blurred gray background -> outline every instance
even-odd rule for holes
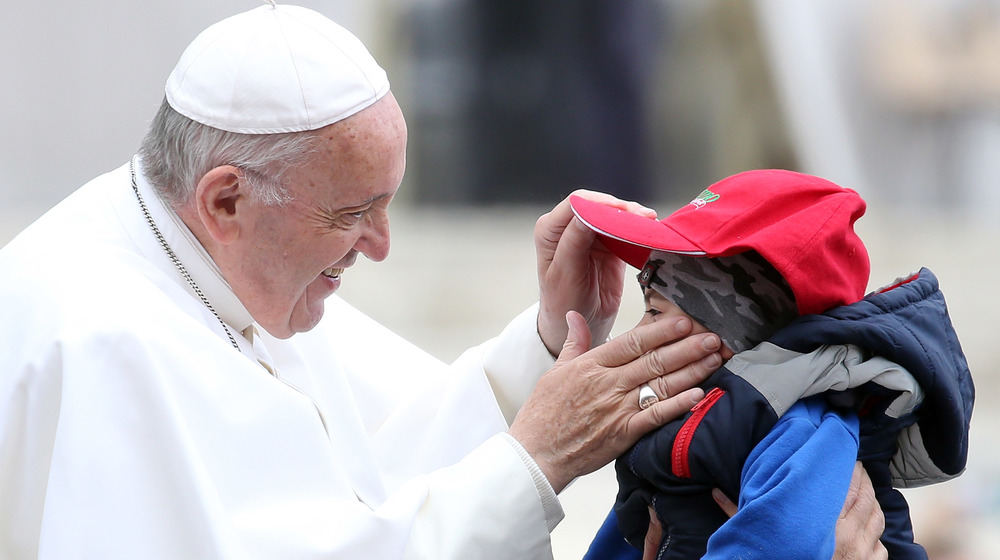
[[[1000,0],[554,0],[550,2],[467,0],[302,1],[355,31],[387,69],[411,130],[408,172],[394,210],[392,255],[384,264],[361,263],[346,275],[341,295],[446,361],[492,334],[537,296],[531,235],[536,217],[578,186],[610,191],[668,213],[715,181],[746,168],[783,167],[818,174],[861,192],[871,206],[857,226],[872,255],[872,289],[925,265],[938,274],[977,382],[978,395],[968,472],[953,482],[908,492],[918,538],[937,560],[993,559],[1000,553],[1000,454],[996,452],[997,420],[997,295],[1000,187]],[[112,0],[98,3],[6,2],[0,26],[0,245],[86,180],[128,161],[162,98],[162,84],[184,47],[201,29],[223,17],[259,5],[255,0],[136,2]],[[614,499],[614,472],[605,469],[578,481],[562,495],[568,518],[552,534],[557,560],[579,559]],[[628,286],[617,333],[634,323],[641,313],[639,293]]]

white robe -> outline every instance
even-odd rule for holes
[[[511,416],[552,361],[535,332],[536,307],[521,314],[499,337],[466,352],[450,367],[419,350],[332,295],[316,329],[281,341],[263,334],[254,344],[241,335],[251,319],[188,230],[162,205],[139,174],[141,191],[156,223],[240,344],[237,352],[220,324],[166,257],[140,211],[125,166],[92,181],[62,202],[0,251],[0,559],[98,559],[453,559],[551,558],[548,533],[562,515],[558,502],[535,464],[505,432]],[[271,376],[256,360],[268,358],[280,377]]]

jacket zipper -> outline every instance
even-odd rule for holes
[[[672,450],[672,470],[674,475],[681,478],[690,478],[689,449],[695,432],[702,420],[711,408],[726,392],[716,386],[698,403],[691,410],[691,415],[684,423],[675,437]]]

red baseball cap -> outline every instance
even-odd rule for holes
[[[860,300],[866,292],[870,270],[868,252],[852,226],[865,213],[866,205],[858,193],[818,177],[784,170],[755,170],[734,175],[712,185],[687,205],[662,220],[651,219],[573,195],[569,201],[577,217],[601,236],[607,248],[633,267],[642,269],[652,250],[707,257],[729,256],[752,250],[756,251],[780,272],[793,291],[800,314],[818,313]]]

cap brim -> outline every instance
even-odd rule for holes
[[[650,251],[654,250],[692,255],[705,255],[704,251],[661,221],[632,213],[574,195],[570,197],[570,203],[575,215],[586,225],[603,237],[607,248],[624,261],[637,268],[642,268],[648,258]]]

